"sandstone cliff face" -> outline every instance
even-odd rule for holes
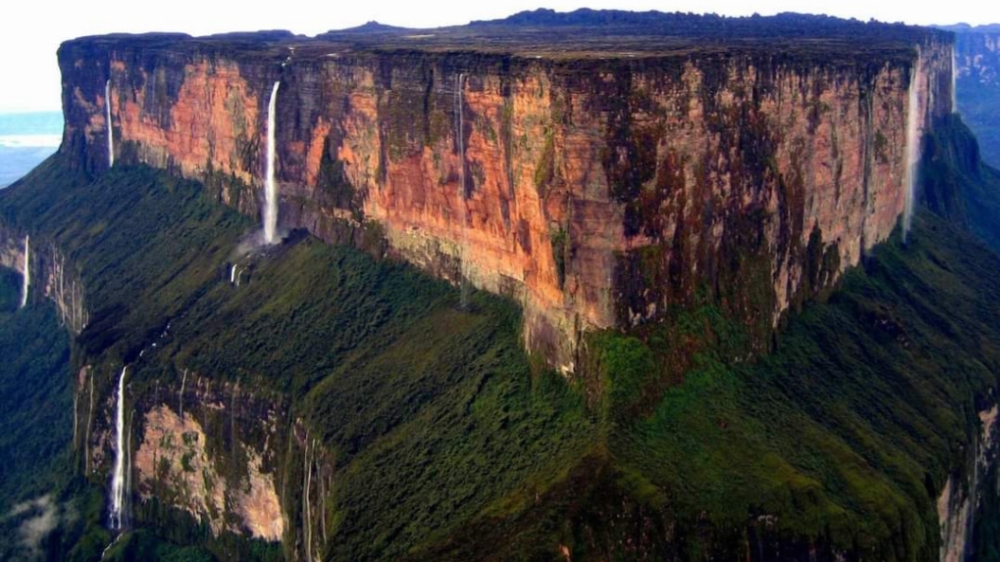
[[[284,529],[284,522],[273,474],[262,471],[262,456],[254,448],[242,443],[233,445],[242,449],[233,453],[246,458],[242,467],[247,471],[242,477],[228,478],[221,475],[207,448],[207,437],[201,424],[190,413],[181,417],[166,405],[161,405],[146,413],[143,420],[144,431],[134,461],[139,497],[146,502],[155,494],[160,500],[187,511],[199,520],[205,520],[216,535],[225,530],[244,532],[253,537],[273,541],[281,540]]]
[[[998,406],[995,404],[977,413],[980,423],[980,433],[973,438],[973,447],[968,456],[967,467],[963,474],[952,474],[938,498],[937,508],[941,531],[940,562],[962,562],[968,559],[971,553],[976,519],[987,496],[1000,496],[1000,490],[986,484],[990,481],[990,473],[1000,471],[1000,442],[998,438]]]
[[[126,384],[126,493],[125,520],[154,526],[164,507],[187,512],[195,521],[205,524],[215,536],[228,532],[270,541],[283,541],[288,525],[280,494],[279,457],[285,451],[278,446],[284,440],[283,407],[279,401],[256,395],[234,384],[218,384],[184,371],[177,380],[158,380],[150,387]],[[73,437],[76,448],[82,452],[84,474],[108,474],[114,457],[114,410],[113,377],[102,376],[99,368],[84,366],[76,379],[75,406],[79,426]]]
[[[56,306],[62,321],[73,334],[79,334],[86,325],[89,316],[84,303],[84,291],[78,275],[74,268],[70,266],[61,251],[54,245],[44,241],[34,240],[30,247],[31,283],[29,287],[30,298],[37,296],[50,299]],[[0,224],[0,265],[17,271],[24,275],[25,235]]]
[[[725,304],[752,324],[771,327],[790,304],[829,285],[867,249],[888,237],[905,205],[908,84],[917,80],[920,126],[951,109],[951,45],[931,34],[918,48],[823,60],[761,54],[614,55],[601,59],[407,51],[376,53],[308,40],[242,45],[179,38],[85,39],[66,43],[60,51],[67,122],[62,151],[81,151],[83,162],[96,172],[108,165],[106,107],[109,103],[116,161],[142,162],[207,182],[224,201],[252,215],[259,212],[265,166],[267,109],[272,84],[279,80],[276,129],[281,228],[303,228],[334,242],[361,224],[377,222],[391,252],[453,282],[463,278],[485,290],[510,295],[524,304],[526,344],[567,371],[573,370],[581,334],[589,330],[642,324],[663,314],[669,305],[688,302],[701,286],[721,294]]]

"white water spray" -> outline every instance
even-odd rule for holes
[[[276,99],[279,87],[281,81],[276,81],[273,86],[268,108],[267,162],[265,191],[266,205],[264,211],[264,231],[265,243],[273,245],[276,241],[278,205],[278,195],[275,180],[275,160],[276,156],[275,141],[276,119]]]
[[[109,168],[114,166],[114,148],[113,131],[111,115],[110,86],[110,79],[106,81],[105,92],[106,125],[107,133],[108,156]]]
[[[22,291],[20,307],[23,308],[27,305],[30,285],[30,238],[28,235],[25,236],[24,269],[22,280]]]
[[[125,493],[125,470],[126,454],[124,442],[124,422],[125,418],[124,411],[124,402],[125,378],[128,366],[123,366],[119,377],[116,398],[115,442],[115,457],[112,480],[111,495],[110,528],[114,530],[123,529],[123,508]]]
[[[459,167],[459,189],[462,217],[460,272],[460,303],[463,310],[467,308],[468,293],[466,277],[466,256],[468,217],[466,197],[465,172],[465,158],[463,108],[463,89],[464,73],[459,73],[456,82],[456,108],[458,129],[456,135],[460,162]]]
[[[906,188],[904,208],[903,241],[906,242],[911,225],[914,208],[919,158],[920,154],[920,138],[921,134],[918,86],[921,63],[921,57],[918,49],[918,57],[911,76],[908,91],[907,138]]]

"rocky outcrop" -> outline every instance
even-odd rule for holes
[[[272,541],[280,541],[284,531],[284,521],[273,473],[262,472],[262,456],[254,448],[245,444],[238,444],[246,458],[246,474],[240,479],[228,479],[220,474],[207,449],[207,437],[203,428],[189,413],[179,417],[169,406],[162,405],[146,413],[143,420],[144,433],[134,459],[139,497],[148,501],[156,489],[160,499],[189,512],[198,520],[205,520],[216,535],[225,529]]]
[[[474,50],[412,47],[386,50],[337,40],[204,38],[151,36],[88,38],[65,43],[60,50],[67,124],[62,148],[97,173],[108,164],[106,107],[109,103],[117,161],[146,163],[206,182],[224,201],[250,214],[259,213],[265,165],[266,115],[272,84],[279,80],[276,129],[281,228],[305,228],[329,241],[358,240],[358,227],[376,222],[392,253],[448,280],[466,279],[481,289],[512,296],[524,305],[526,345],[572,372],[583,331],[638,325],[659,318],[670,305],[688,303],[702,286],[719,293],[728,307],[750,323],[768,328],[797,300],[830,285],[868,249],[889,236],[905,206],[908,84],[918,81],[921,123],[951,110],[951,48],[949,35],[921,30],[911,47],[885,46],[846,53],[830,48],[663,49],[637,53],[606,50],[533,54],[524,47]]]
[[[89,315],[85,306],[83,286],[75,269],[68,264],[66,258],[56,245],[35,239],[30,243],[29,264],[31,271],[31,283],[29,287],[29,298],[41,297],[50,299],[56,306],[61,320],[73,334],[79,334],[87,324]],[[0,266],[10,268],[24,275],[25,234],[19,231],[0,224]]]
[[[196,522],[203,523],[216,537],[225,532],[271,541],[283,541],[289,521],[282,502],[279,464],[283,461],[281,443],[285,441],[284,407],[281,400],[242,389],[236,384],[215,383],[191,373],[181,372],[176,380],[157,380],[151,385],[126,381],[126,442],[124,519],[128,524],[157,525],[156,519],[165,509],[186,512]],[[88,365],[80,369],[75,386],[75,448],[82,453],[84,474],[91,475],[107,474],[115,455],[112,421],[115,408],[112,377],[103,376],[99,367]]]
[[[160,503],[189,512],[196,520],[205,522],[216,536],[225,531],[273,541],[281,541],[287,526],[279,495],[280,483],[277,467],[281,453],[283,406],[278,402],[232,384],[214,383],[193,373],[181,372],[178,380],[156,387],[137,398],[136,453],[131,461],[134,465],[135,492],[143,503],[155,496]]]
[[[967,465],[963,473],[950,475],[938,498],[937,509],[941,532],[940,562],[963,562],[971,558],[976,518],[987,495],[1000,496],[1000,490],[983,484],[991,481],[988,477],[990,472],[997,472],[1000,468],[1000,442],[997,438],[1000,431],[998,424],[998,405],[994,405],[978,412],[980,429],[973,439]]]

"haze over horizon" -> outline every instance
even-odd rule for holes
[[[136,10],[129,0],[106,0],[88,3],[39,2],[20,6],[0,21],[0,74],[17,77],[17,88],[6,88],[0,96],[0,113],[60,110],[60,77],[55,55],[60,42],[76,37],[117,32],[134,33],[157,31],[174,31],[197,35],[266,29],[286,29],[299,34],[314,35],[333,29],[349,28],[371,21],[403,27],[424,28],[466,24],[474,20],[499,19],[521,11],[548,8],[563,12],[582,8],[672,12],[715,13],[728,16],[771,15],[782,12],[822,14],[865,21],[872,19],[916,25],[987,24],[1000,22],[1000,4],[985,6],[969,1],[927,5],[906,5],[866,2],[859,0],[820,0],[806,5],[794,0],[761,0],[751,3],[728,0],[678,0],[669,3],[641,0],[618,2],[611,0],[517,0],[499,3],[471,4],[449,0],[429,8],[425,5],[384,0],[341,6],[335,11],[326,11],[305,0],[287,0],[279,5],[255,1],[237,4],[228,2],[206,3],[193,0],[177,0],[169,5],[169,9],[150,16],[147,10]]]

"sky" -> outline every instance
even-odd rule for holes
[[[179,31],[194,35],[265,29],[285,29],[307,35],[359,25],[372,20],[385,24],[409,27],[429,27],[464,24],[472,20],[501,18],[514,13],[544,7],[566,12],[581,7],[713,13],[738,16],[756,13],[767,15],[790,11],[923,25],[963,23],[977,24],[1000,23],[1000,2],[984,2],[980,0],[954,0],[947,2],[914,2],[866,0],[632,0],[449,0],[445,1],[411,0],[274,0],[267,2],[256,0],[177,0],[145,2],[134,0],[6,0],[0,10],[0,73],[5,87],[0,88],[0,113],[54,110],[60,109],[60,79],[55,52],[62,41],[80,36],[117,32]]]

